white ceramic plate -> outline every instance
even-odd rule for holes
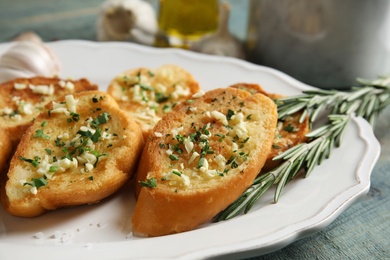
[[[362,119],[354,118],[347,129],[342,146],[334,151],[331,157],[313,171],[308,179],[298,179],[287,185],[278,204],[272,204],[273,191],[269,191],[248,214],[224,222],[210,223],[190,232],[154,238],[137,238],[131,236],[131,218],[135,202],[132,191],[126,187],[116,195],[98,204],[54,211],[33,219],[15,218],[0,208],[0,259],[14,259],[36,257],[43,259],[77,258],[88,259],[112,259],[179,258],[183,259],[213,257],[246,257],[263,254],[277,250],[304,236],[311,234],[329,225],[337,216],[357,199],[368,191],[370,184],[370,174],[380,152],[380,147],[369,125]],[[287,95],[298,94],[309,87],[278,71],[234,59],[202,55],[179,50],[150,48],[124,43],[96,43],[80,41],[62,41],[48,44],[59,57],[62,65],[61,78],[78,78],[85,77],[97,84],[104,91],[111,79],[121,72],[131,68],[144,66],[154,68],[167,63],[179,65],[191,72],[205,90],[221,87],[225,87],[238,82],[248,82],[259,83],[268,91]],[[0,44],[1,54],[10,44]]]

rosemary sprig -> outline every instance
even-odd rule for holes
[[[358,79],[358,83],[362,85],[352,87],[350,91],[326,90],[315,90],[303,91],[302,95],[283,98],[277,100],[279,118],[282,119],[303,109],[303,112],[299,122],[302,122],[308,116],[311,124],[316,120],[318,115],[323,111],[330,108],[330,114],[349,114],[353,113],[364,118],[369,121],[370,124],[374,126],[375,120],[377,116],[384,108],[390,104],[390,77],[388,78],[380,78],[374,81],[370,81],[363,79]]]
[[[299,111],[302,111],[301,122],[308,116],[311,126],[320,113],[326,110],[330,111],[327,123],[306,135],[310,141],[306,143],[299,144],[285,151],[273,159],[284,161],[274,169],[257,177],[249,188],[234,202],[218,215],[215,220],[218,221],[230,219],[238,215],[241,211],[248,212],[259,199],[271,186],[276,185],[276,190],[274,196],[274,202],[277,203],[286,184],[292,179],[303,169],[305,173],[305,178],[309,175],[315,166],[321,164],[323,160],[329,158],[333,148],[340,145],[345,130],[350,120],[353,113],[366,119],[373,125],[377,116],[384,108],[390,104],[390,78],[382,78],[372,81],[362,79],[358,79],[361,87],[354,87],[349,91],[325,90],[317,90],[303,91],[302,95],[284,98],[277,100],[279,119],[282,119]]]

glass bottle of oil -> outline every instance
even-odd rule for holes
[[[159,24],[160,36],[156,38],[156,46],[163,47],[172,47],[189,48],[193,42],[195,42],[205,35],[216,31],[218,26],[218,7],[219,5],[218,0],[160,0],[158,23]]]

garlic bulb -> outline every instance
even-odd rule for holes
[[[230,13],[230,5],[223,1],[220,5],[220,11],[219,26],[217,32],[213,34],[205,36],[200,40],[191,46],[191,50],[198,52],[222,56],[228,56],[240,58],[245,58],[244,51],[241,42],[229,32],[228,26],[228,22]]]
[[[16,40],[9,49],[0,56],[0,83],[15,79],[17,78],[39,76],[52,77],[58,75],[59,71],[59,63],[57,58],[53,52],[41,42],[40,38],[33,35],[25,38],[23,37],[15,39]]]
[[[155,35],[158,30],[156,15],[154,10],[150,3],[140,0],[108,0],[101,5],[101,12],[98,19],[97,28],[97,39],[100,41],[129,41],[149,45],[153,45]]]

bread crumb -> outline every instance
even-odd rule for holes
[[[38,232],[34,234],[34,238],[39,239],[45,238],[44,237],[44,233],[42,232]]]
[[[80,228],[80,227],[76,229],[78,233],[79,232],[84,232],[85,230],[85,228]]]
[[[99,222],[98,224],[97,222],[97,227],[99,227],[103,228],[107,226],[107,223],[105,222]]]

